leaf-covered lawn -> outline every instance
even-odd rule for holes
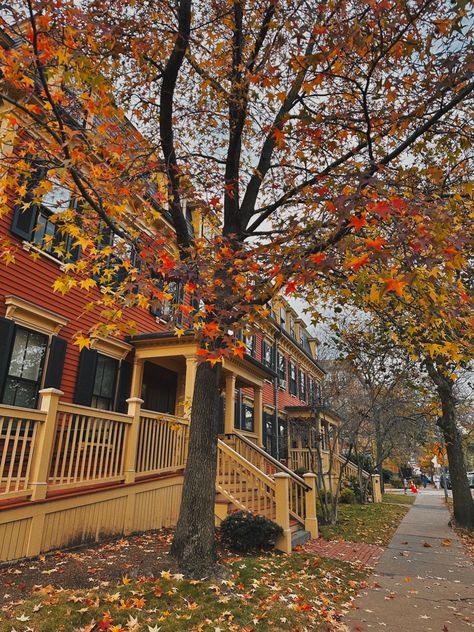
[[[415,495],[410,493],[409,495],[407,492],[407,495],[403,494],[385,493],[383,496],[383,501],[385,502],[410,505],[414,503],[416,499]]]
[[[3,606],[0,621],[1,632],[21,631],[48,632],[68,631],[153,632],[197,631],[210,632],[267,630],[280,631],[329,631],[337,628],[341,613],[360,587],[365,585],[364,574],[346,563],[300,553],[287,556],[274,554],[260,557],[234,558],[225,561],[224,565],[228,572],[226,578],[212,581],[190,581],[168,571],[161,571],[157,577],[142,577],[132,581],[126,575],[118,585],[78,590],[56,588],[51,585],[37,586],[29,597],[19,603]]]
[[[332,540],[336,539],[373,544],[384,546],[388,545],[401,520],[409,510],[409,506],[396,505],[382,503],[378,504],[355,505],[339,505],[338,512],[338,523],[334,525],[320,525],[320,533],[325,539]]]

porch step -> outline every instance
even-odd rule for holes
[[[302,545],[312,537],[309,532],[300,527],[298,530],[292,533],[291,545],[293,549],[298,546]]]

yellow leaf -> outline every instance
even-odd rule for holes
[[[91,343],[91,339],[87,337],[82,336],[82,334],[80,334],[76,336],[74,340],[74,344],[78,345],[80,352],[84,348],[90,349]]]

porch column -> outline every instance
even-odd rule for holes
[[[235,374],[231,373],[226,373],[225,390],[225,419],[224,430],[225,434],[232,434],[234,431],[235,395],[235,388],[236,378]]]
[[[144,364],[144,360],[139,359],[135,358],[133,362],[132,378],[131,383],[130,398],[141,398],[143,376]]]
[[[257,435],[257,443],[259,447],[263,447],[263,391],[262,386],[254,386],[254,430]]]
[[[195,356],[186,356],[186,371],[184,393],[184,413],[185,417],[190,412],[193,398],[194,388],[197,366],[197,360]]]

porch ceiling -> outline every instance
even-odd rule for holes
[[[129,338],[129,342],[134,346],[136,359],[143,360],[158,361],[161,365],[161,359],[168,358],[197,357],[198,345],[193,332],[189,331],[179,338],[166,332],[136,335]],[[272,370],[266,367],[258,361],[247,354],[242,359],[235,357],[222,359],[223,373],[233,373],[240,384],[244,386],[262,386],[265,379],[272,379],[276,374]]]

